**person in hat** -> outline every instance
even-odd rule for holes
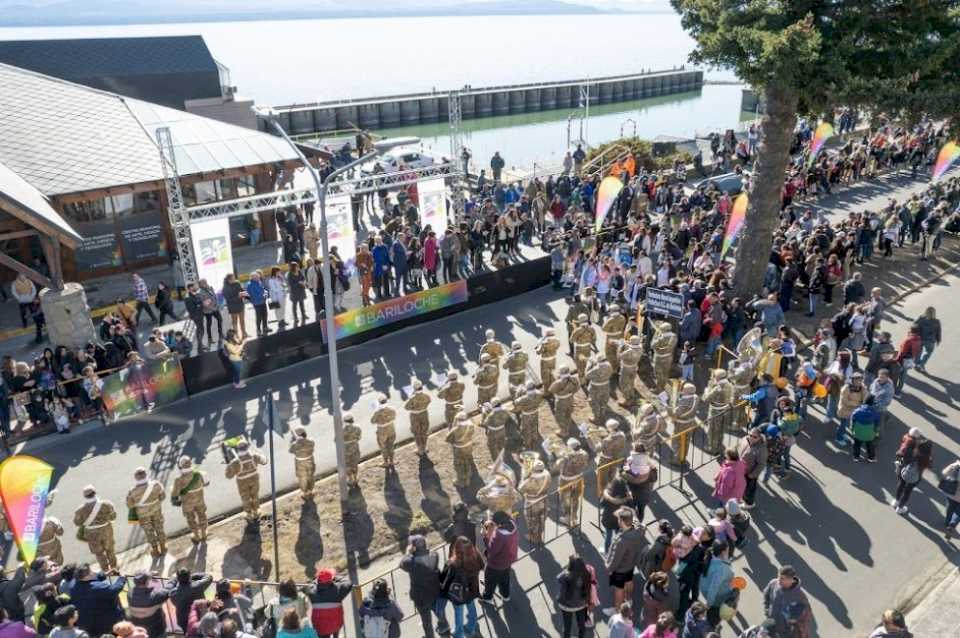
[[[514,406],[519,422],[521,438],[523,449],[535,449],[540,439],[539,422],[539,409],[544,400],[543,393],[538,389],[533,381],[528,381],[524,387],[519,385],[516,389],[517,393],[514,399]]]
[[[572,417],[573,409],[573,398],[576,392],[580,389],[581,385],[577,378],[571,373],[571,369],[564,364],[559,370],[559,376],[551,385],[549,391],[554,398],[554,412],[558,430],[557,435],[561,437],[570,436],[575,433],[575,424]]]
[[[454,485],[458,487],[467,487],[470,483],[474,467],[473,447],[476,427],[465,412],[461,411],[455,417],[452,428],[448,431],[445,440],[452,445],[453,453],[454,467],[456,475]]]
[[[295,472],[301,492],[301,497],[306,500],[312,497],[315,483],[316,465],[314,454],[315,442],[307,436],[306,429],[302,426],[295,426],[293,430],[293,439],[289,447],[289,452],[294,456]]]
[[[500,361],[507,353],[507,347],[502,343],[496,340],[495,333],[491,328],[485,331],[485,341],[480,350],[480,355],[486,354],[490,355],[491,361],[499,369],[500,365]]]
[[[362,430],[355,424],[353,414],[347,413],[343,415],[343,433],[345,465],[345,473],[348,486],[354,487],[358,485],[358,469],[361,456],[359,443],[362,436]]]
[[[114,569],[102,574],[94,572],[87,563],[76,566],[75,582],[70,592],[71,603],[79,617],[76,625],[92,636],[99,636],[110,633],[114,623],[124,620],[124,611],[120,601],[120,595],[126,585],[126,579],[119,576],[118,572]],[[61,607],[55,615],[55,621],[58,614],[66,608]]]
[[[670,443],[673,453],[672,464],[680,466],[686,463],[687,455],[694,432],[693,428],[697,428],[696,417],[700,399],[696,394],[696,387],[691,383],[684,383],[676,400],[672,402],[667,409],[672,426]]]
[[[593,422],[598,425],[604,423],[610,397],[610,380],[613,374],[613,369],[603,353],[598,353],[590,360],[583,377],[588,384],[588,392],[591,410],[593,415]]]
[[[495,590],[499,591],[502,602],[510,602],[510,583],[512,572],[512,564],[516,561],[519,544],[519,533],[511,514],[501,510],[493,513],[491,517],[484,525],[484,539],[487,550],[486,554],[487,560],[485,570],[485,585],[481,600],[485,602],[492,602]]]
[[[333,638],[339,634],[344,624],[344,611],[342,602],[351,591],[353,586],[348,577],[344,576],[338,576],[335,569],[328,567],[320,567],[316,573],[315,582],[309,586],[306,592],[310,600],[312,608],[311,615],[311,623],[319,638]]]
[[[576,363],[578,378],[581,384],[585,384],[585,375],[588,363],[592,352],[596,345],[597,336],[594,328],[589,322],[586,314],[582,314],[577,317],[577,326],[571,334],[571,342],[573,343],[575,364]]]
[[[477,389],[478,397],[478,405],[482,405],[490,402],[496,396],[499,376],[499,370],[492,360],[491,355],[485,353],[480,356],[480,364],[473,376],[473,381]]]
[[[569,356],[573,357],[575,353],[573,335],[578,326],[579,317],[585,317],[589,322],[590,308],[587,304],[580,300],[580,296],[572,295],[567,299],[568,308],[565,320],[568,338],[568,352]]]
[[[399,564],[400,569],[408,573],[410,580],[410,588],[409,595],[420,618],[425,638],[433,638],[435,635],[432,616],[437,616],[439,634],[447,633],[449,628],[443,609],[437,604],[440,597],[440,581],[439,558],[436,552],[431,552],[427,547],[425,536],[417,534],[410,536],[406,552]]]
[[[618,379],[618,387],[621,397],[620,405],[624,407],[632,407],[637,400],[636,381],[638,374],[638,366],[644,355],[641,344],[641,336],[635,335],[620,345],[618,356],[620,367]]]
[[[734,396],[734,387],[727,379],[727,371],[720,367],[711,371],[710,381],[704,391],[702,400],[708,404],[707,425],[708,434],[706,449],[711,455],[719,456],[724,448],[723,441],[724,434],[729,430],[729,424]]]
[[[267,459],[261,454],[252,450],[247,440],[241,440],[233,451],[233,457],[227,466],[225,475],[228,480],[236,478],[236,483],[248,524],[257,524],[259,520],[259,498],[260,480],[257,465],[267,465]]]
[[[408,411],[411,432],[414,438],[418,455],[424,457],[427,453],[427,441],[430,427],[429,420],[429,406],[432,400],[430,396],[424,391],[422,382],[418,379],[414,379],[411,386],[413,392],[404,404],[404,409]]]
[[[678,340],[677,334],[673,332],[670,322],[662,321],[655,324],[655,331],[651,343],[653,354],[652,359],[656,385],[655,390],[662,390],[668,381],[673,363]]]
[[[527,354],[524,352],[521,344],[516,341],[512,343],[510,352],[505,358],[502,367],[508,371],[508,383],[511,388],[524,385],[526,381],[526,371],[529,359]]]
[[[447,427],[451,427],[457,414],[462,407],[465,385],[458,380],[458,375],[456,371],[450,370],[447,375],[447,382],[437,391],[437,397],[445,401],[444,421]]]
[[[542,545],[544,541],[544,534],[547,512],[547,504],[546,499],[552,483],[551,475],[546,469],[543,461],[535,460],[529,474],[522,477],[517,489],[524,499],[524,519],[526,523],[528,541],[535,546]]]
[[[130,512],[136,518],[131,518],[130,522],[139,524],[151,548],[151,554],[155,559],[166,553],[166,540],[162,507],[166,494],[164,487],[159,481],[150,479],[146,469],[140,466],[134,471],[135,486],[128,491],[126,498],[126,504]]]
[[[210,484],[206,474],[195,467],[193,462],[188,456],[182,456],[178,461],[179,472],[170,487],[170,498],[172,505],[180,507],[191,531],[191,541],[195,544],[206,541],[207,537],[207,513],[204,495],[204,488]]]
[[[562,496],[563,509],[562,514],[565,518],[568,526],[575,526],[579,520],[580,505],[582,494],[582,476],[589,464],[589,454],[581,448],[580,440],[571,437],[566,442],[567,450],[555,461],[559,477],[558,489]]]
[[[378,397],[378,407],[371,416],[371,423],[376,427],[376,437],[382,460],[382,467],[390,469],[394,467],[394,449],[396,441],[396,431],[395,427],[396,411],[388,403],[388,397],[381,393]]]
[[[102,570],[108,571],[118,565],[115,549],[113,523],[116,519],[116,510],[111,502],[99,498],[93,485],[87,485],[83,490],[84,504],[75,510],[73,521],[78,530],[78,539],[85,541],[90,551],[96,558]]]
[[[49,514],[49,509],[52,504],[56,490],[51,490],[47,497],[47,509],[45,513],[38,543],[37,550],[38,556],[45,556],[57,565],[64,565],[64,560],[60,538],[64,533],[63,525],[59,519]]]
[[[763,591],[764,614],[775,622],[776,635],[791,636],[799,635],[803,637],[812,636],[813,617],[809,602],[803,590],[795,569],[789,565],[784,565],[778,571],[778,576],[770,581]]]
[[[618,373],[620,365],[619,359],[619,355],[623,342],[624,331],[627,323],[625,316],[620,311],[620,306],[613,303],[610,307],[610,315],[602,325],[601,330],[605,337],[604,349],[605,355],[613,370],[614,374]]]
[[[167,629],[164,603],[168,600],[170,593],[168,589],[162,587],[159,582],[155,582],[152,576],[145,571],[141,570],[136,573],[133,580],[134,587],[129,591],[127,598],[127,616],[133,624],[146,630],[149,636],[162,636],[166,634]]]
[[[555,336],[555,330],[551,328],[547,328],[544,335],[535,347],[535,352],[539,355],[540,373],[540,377],[542,385],[547,396],[550,397],[550,388],[555,378],[556,362],[556,356],[561,346],[560,340]]]
[[[747,436],[741,443],[738,452],[744,466],[744,473],[746,482],[741,506],[748,509],[754,506],[759,479],[766,467],[768,458],[767,442],[762,428],[756,427],[751,429]]]

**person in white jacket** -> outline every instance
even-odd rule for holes
[[[271,274],[266,283],[269,300],[269,307],[273,309],[275,317],[278,323],[278,329],[283,330],[286,325],[285,319],[286,309],[286,284],[284,276],[279,267],[272,267]]]
[[[11,292],[19,306],[20,315],[23,327],[26,328],[28,324],[27,319],[30,313],[30,307],[37,295],[37,291],[34,283],[23,274],[18,274],[11,286]]]

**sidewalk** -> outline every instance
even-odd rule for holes
[[[915,608],[908,613],[906,618],[909,631],[917,638],[935,637],[942,638],[955,638],[960,637],[960,573],[955,564],[950,564],[947,568],[949,573],[930,591],[923,598]]]

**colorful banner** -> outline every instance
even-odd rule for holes
[[[201,222],[192,223],[190,227],[199,279],[204,279],[218,292],[222,289],[225,276],[233,271],[233,263],[229,222],[229,218],[224,218]]]
[[[597,191],[596,202],[595,232],[599,232],[609,211],[623,187],[621,180],[613,176],[609,176],[603,179]]]
[[[52,466],[32,456],[15,455],[5,459],[0,465],[0,498],[4,507],[9,528],[25,562],[28,566],[36,557],[53,470]]]
[[[442,308],[466,302],[469,296],[467,282],[462,279],[454,282],[368,306],[357,308],[335,316],[336,338],[340,339],[409,318],[418,316]],[[321,322],[324,339],[326,340],[326,322]]]
[[[439,239],[447,227],[447,212],[446,189],[444,179],[423,180],[418,182],[418,189],[422,222],[424,227],[430,226]]]
[[[960,156],[960,147],[956,142],[952,141],[945,144],[939,153],[934,166],[933,175],[933,181],[939,180],[949,169],[952,165]]]
[[[346,194],[331,197],[327,199],[325,208],[326,212],[328,244],[331,250],[336,246],[338,255],[344,263],[348,274],[353,274],[357,240],[353,226],[350,197]]]
[[[824,122],[819,124],[812,139],[808,163],[811,165],[827,140],[834,135],[834,129],[831,124]]]
[[[109,412],[119,418],[139,414],[160,405],[165,405],[187,397],[182,369],[178,360],[173,358],[146,362],[142,361],[136,364],[127,366],[104,378],[104,385],[102,394],[105,406]]]
[[[721,260],[723,258],[731,246],[744,225],[747,210],[749,201],[746,192],[739,195],[734,203],[725,231],[721,253]]]

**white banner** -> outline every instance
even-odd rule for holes
[[[331,250],[336,246],[338,255],[345,264],[348,273],[353,274],[357,240],[352,223],[351,203],[349,195],[344,194],[331,197],[326,201],[327,234],[328,244]]]
[[[205,279],[218,293],[222,289],[225,276],[233,272],[233,263],[229,222],[228,218],[192,223],[190,227],[199,279]]]
[[[418,190],[423,227],[430,226],[439,239],[447,227],[447,212],[446,189],[444,179],[434,179],[418,181]]]

